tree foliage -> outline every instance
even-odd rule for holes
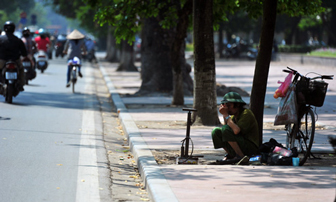
[[[178,11],[186,4],[187,0],[183,0],[179,1],[179,4],[174,3],[174,0],[161,1],[153,0],[125,1],[127,0],[85,0],[89,5],[96,10],[95,18],[101,25],[108,24],[116,28],[115,31],[115,35],[118,42],[122,40],[127,40],[130,42],[134,41],[134,35],[140,30],[144,18],[155,17],[163,16],[160,20],[160,24],[163,28],[168,29],[176,26],[178,19]],[[236,0],[215,0],[213,12],[214,20],[214,28],[218,29],[220,21],[227,20],[226,15],[227,12],[233,12],[238,9]]]
[[[324,7],[321,7],[322,1],[323,0],[277,0],[277,14],[285,14],[293,17],[294,16],[302,16],[314,14],[319,13],[324,11]],[[238,3],[238,7],[243,10],[244,10],[248,13],[251,18],[256,18],[261,17],[263,13],[262,9],[264,0],[239,0]]]
[[[94,19],[95,14],[95,10],[89,5],[85,4],[82,0],[75,0],[71,1],[67,0],[48,0],[46,3],[49,5],[51,5],[54,11],[66,17],[66,18],[76,20],[76,21],[80,27],[84,29],[98,37],[106,36],[108,28],[105,26],[101,27]]]
[[[303,30],[315,27],[320,27],[322,24],[322,20],[320,16],[318,15],[308,15],[310,16],[306,16],[301,19],[298,25],[298,27],[302,30]]]
[[[1,5],[6,5],[0,7],[0,21],[1,25],[5,23],[6,21],[10,20],[17,24],[19,22],[20,18],[20,12],[21,14],[24,10],[27,14],[30,14],[32,9],[35,7],[35,1],[33,0],[18,0],[14,1],[10,0],[1,0]]]
[[[120,43],[122,39],[130,42],[135,41],[134,37],[142,23],[141,19],[151,17],[157,17],[159,13],[159,9],[162,8],[164,3],[157,5],[155,1],[127,1],[105,0],[87,0],[89,5],[96,10],[95,18],[101,26],[107,24],[115,28],[115,34],[117,42]]]

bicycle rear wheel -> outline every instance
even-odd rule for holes
[[[286,125],[287,137],[286,142],[286,146],[291,149],[295,147],[297,148],[298,153],[300,160],[299,166],[303,166],[310,154],[314,139],[315,129],[315,117],[313,112],[310,108],[306,108],[305,112],[303,116],[298,124],[290,124]]]

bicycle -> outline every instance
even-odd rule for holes
[[[70,75],[70,81],[72,84],[72,92],[75,93],[75,85],[77,81],[78,75],[77,77],[78,72],[78,68],[81,66],[79,58],[75,57],[70,63],[71,70]]]
[[[295,85],[295,92],[297,100],[297,123],[285,124],[286,138],[286,148],[291,149],[296,148],[300,159],[299,165],[302,166],[306,161],[308,157],[313,156],[311,150],[313,143],[315,132],[315,127],[316,119],[315,121],[316,107],[322,107],[323,105],[326,94],[328,84],[322,80],[327,79],[332,80],[334,75],[321,75],[314,72],[309,72],[318,75],[318,76],[312,78],[306,77],[309,73],[304,76],[300,74],[297,70],[287,67],[289,70],[285,69],[282,71],[288,73],[292,72],[294,77],[292,84]],[[315,107],[315,112],[312,111],[313,107]]]

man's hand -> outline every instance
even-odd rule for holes
[[[228,114],[228,109],[227,105],[223,104],[221,104],[219,108],[219,112],[225,117],[226,117],[230,114]]]

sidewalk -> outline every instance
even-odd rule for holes
[[[178,201],[184,202],[227,201],[334,201],[336,193],[336,168],[324,167],[259,166],[177,165],[158,165],[152,155],[151,150],[169,149],[174,150],[180,150],[181,140],[185,138],[186,130],[185,126],[174,129],[168,129],[163,127],[147,128],[141,126],[153,122],[159,122],[163,124],[186,122],[188,112],[182,111],[182,107],[169,107],[172,97],[120,97],[119,93],[123,94],[127,93],[131,94],[136,92],[141,84],[139,72],[116,72],[117,64],[100,62],[99,66],[110,92],[113,101],[119,112],[119,116],[129,140],[130,146],[138,164],[139,170],[151,195],[153,200],[158,202],[165,201],[169,202]],[[326,130],[316,130],[313,152],[333,152],[327,138],[329,134],[336,137],[336,80],[328,82],[329,88],[324,107],[316,108],[319,118],[317,123]],[[255,62],[216,62],[216,70],[217,82],[230,86],[240,87],[250,93],[253,79],[254,67]],[[264,123],[273,123],[279,101],[273,98],[274,91],[279,86],[276,82],[285,78],[286,74],[281,71],[287,66],[279,63],[272,63],[270,69],[267,93],[265,103],[266,107],[264,111]],[[190,134],[195,146],[194,150],[214,150],[211,138],[211,127],[191,127]],[[270,138],[274,138],[281,143],[285,143],[285,133],[281,130],[275,130],[265,127],[264,131],[263,142],[267,142]],[[291,66],[304,74],[313,70],[314,66]],[[323,74],[332,74],[336,70],[331,67],[319,67],[317,72]],[[185,104],[192,106],[193,97],[185,97]],[[249,103],[249,97],[243,97],[244,102]],[[218,104],[222,97],[218,97]],[[158,107],[145,107],[150,105]]]

